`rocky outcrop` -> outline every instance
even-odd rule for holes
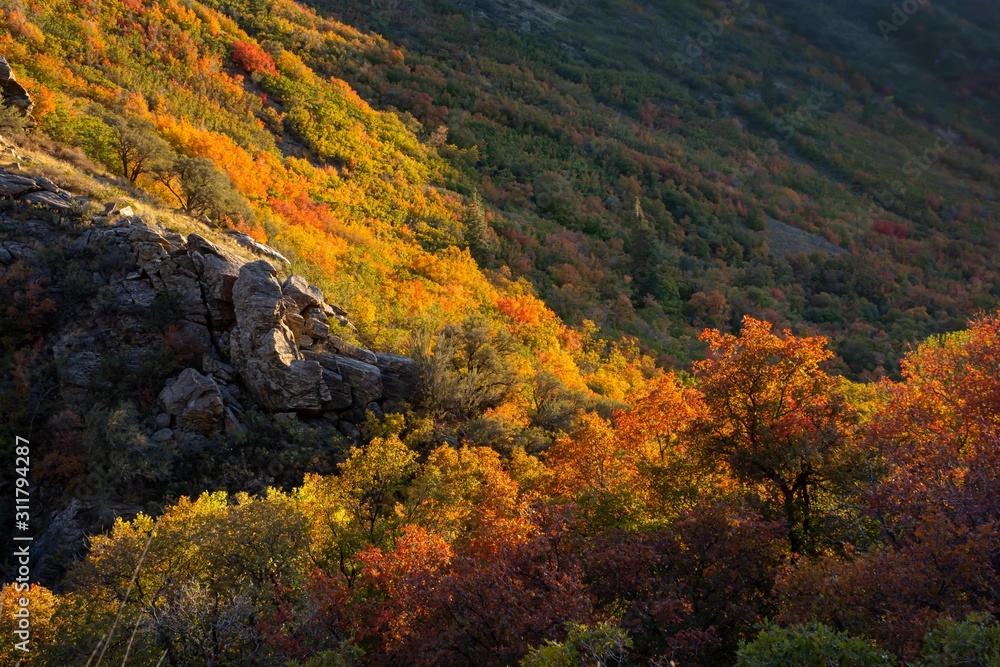
[[[162,346],[165,336],[191,366],[158,393],[163,415],[149,435],[159,441],[181,433],[204,435],[240,432],[247,409],[325,418],[333,424],[363,419],[367,409],[381,415],[380,400],[411,400],[420,381],[413,360],[397,355],[376,353],[349,342],[351,325],[344,311],[326,302],[321,291],[296,274],[280,281],[276,269],[266,260],[250,261],[195,232],[184,238],[143,220],[127,204],[111,203],[70,244],[70,253],[88,268],[77,278],[97,293],[91,316],[79,318],[53,336],[52,350],[57,358],[60,386],[65,400],[82,404],[91,392],[103,390],[99,379],[111,363],[137,368],[149,351]],[[64,204],[38,203],[42,206],[59,209],[73,197],[46,179],[0,171],[0,196],[22,201],[40,193],[50,194]],[[20,240],[0,240],[0,274],[15,263],[40,261],[37,248]],[[31,221],[23,224],[21,229],[42,244],[59,236],[52,224]],[[155,326],[149,317],[154,311],[159,319]]]
[[[214,330],[223,331],[236,321],[233,303],[233,288],[239,276],[239,268],[243,262],[240,258],[196,234],[190,234],[187,241],[189,254],[192,260],[200,285],[201,296],[207,313],[207,322]]]
[[[341,413],[357,420],[364,420],[366,411],[372,403],[382,400],[384,392],[382,370],[377,366],[354,358],[341,355],[304,351],[305,357],[320,364],[324,370],[324,378],[331,392],[331,403],[325,406],[325,410],[345,410],[350,407],[350,412]],[[412,399],[412,393],[405,398]],[[375,354],[371,353],[374,361]]]
[[[301,347],[318,351],[323,350],[323,345],[330,335],[329,318],[333,311],[326,305],[322,293],[299,276],[291,275],[281,287],[283,302],[285,307],[284,320]]]
[[[326,303],[319,289],[310,285],[302,277],[292,274],[281,287],[285,299],[290,326],[295,327],[291,322],[298,322],[298,316],[303,321],[311,316],[320,320],[327,324],[329,318],[333,318],[339,325],[353,329],[353,325],[349,322],[346,312],[334,305]]]
[[[289,267],[291,262],[281,254],[272,248],[258,242],[246,234],[233,230],[226,230],[222,232],[229,236],[239,245],[256,255],[276,260]]]
[[[37,252],[33,249],[21,243],[14,241],[4,241],[0,243],[0,265],[9,266],[18,261],[25,260],[31,260],[37,257]]]
[[[235,376],[235,369],[231,366],[211,355],[205,354],[202,361],[202,368],[210,377],[217,378],[225,382],[231,381]]]
[[[42,582],[56,582],[61,580],[70,564],[80,559],[86,552],[86,545],[88,538],[107,530],[118,517],[132,518],[144,510],[143,506],[119,501],[109,502],[99,499],[86,499],[72,498],[64,506],[47,506],[39,512],[40,524],[47,526],[32,544],[32,578]]]
[[[330,336],[327,342],[327,347],[331,352],[360,361],[373,366],[377,366],[377,357],[375,353],[369,350],[354,345],[349,343],[339,336]]]
[[[266,409],[273,412],[293,411],[316,414],[322,412],[324,404],[331,400],[331,395],[323,377],[323,368],[319,363],[304,359],[296,344],[293,332],[284,322],[286,308],[281,286],[276,277],[276,270],[264,259],[242,266],[232,292],[237,325],[230,337],[230,354],[236,369],[257,401]]]
[[[351,407],[354,403],[352,387],[342,373],[335,356],[326,354],[320,354],[307,350],[303,352],[305,358],[320,364],[323,369],[324,381],[330,391],[330,401],[324,405],[324,411],[335,412],[342,411]]]
[[[218,457],[227,471],[229,454],[301,448],[332,466],[341,450],[335,432],[357,443],[363,437],[358,425],[369,413],[384,417],[382,401],[410,400],[417,385],[414,363],[405,357],[378,354],[351,343],[353,326],[344,311],[326,301],[321,291],[298,276],[280,277],[267,260],[249,261],[229,242],[208,239],[209,230],[184,236],[166,230],[140,216],[125,202],[114,202],[85,218],[80,201],[44,177],[0,170],[0,283],[16,297],[9,302],[38,318],[32,351],[44,372],[26,374],[28,409],[45,402],[45,434],[77,445],[85,435],[95,452],[112,442],[108,429],[88,425],[89,418],[123,407],[122,433],[142,445],[137,449],[126,443],[130,458],[156,457],[149,470],[136,468],[128,483],[107,483],[112,495],[68,504],[52,499],[36,543],[37,571],[50,582],[58,581],[84,544],[84,536],[106,530],[117,516],[133,517],[143,506],[133,502],[155,476]],[[274,457],[273,467],[253,467],[253,484],[267,485],[287,467],[287,457]],[[77,475],[84,487],[90,483],[91,476]],[[234,461],[240,475],[246,463]],[[400,407],[387,401],[385,411]]]
[[[412,360],[396,355],[380,355],[350,343],[332,330],[349,324],[345,312],[325,302],[323,293],[296,274],[281,283],[273,266],[265,260],[249,262],[195,233],[185,239],[166,233],[134,216],[109,227],[89,229],[77,241],[76,246],[101,255],[113,266],[135,266],[122,279],[110,279],[116,305],[123,309],[149,309],[159,297],[166,296],[181,319],[174,326],[195,350],[213,351],[214,356],[206,355],[202,368],[220,383],[239,382],[247,389],[254,402],[268,412],[294,412],[307,415],[344,412],[342,416],[363,417],[367,404],[387,398],[406,400],[413,397],[418,380]],[[83,388],[102,358],[78,349],[68,367],[67,383]],[[211,423],[217,431],[243,413],[242,405],[221,419],[196,419],[197,425],[181,429],[204,434]],[[224,413],[231,403],[223,399]]]
[[[16,174],[0,169],[0,197],[11,199],[26,205],[36,205],[44,207],[60,212],[67,212],[73,209],[74,203],[72,195],[59,187],[49,179],[42,177],[30,177]]]
[[[225,408],[222,393],[214,380],[203,375],[193,368],[188,368],[162,390],[158,397],[166,413],[172,416],[181,430],[207,435],[219,431],[222,427]]]
[[[19,110],[25,115],[29,114],[33,107],[33,101],[28,93],[21,84],[17,82],[13,71],[5,57],[0,56],[0,94],[4,103]]]
[[[349,357],[334,355],[333,358],[342,377],[351,387],[354,407],[363,410],[371,402],[381,400],[383,388],[381,372],[377,366]]]

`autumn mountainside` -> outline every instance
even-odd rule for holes
[[[664,365],[700,355],[690,325],[736,327],[744,313],[829,334],[848,371],[857,376],[897,372],[900,353],[928,334],[961,328],[964,314],[996,304],[997,126],[1000,110],[997,83],[996,8],[985,3],[915,2],[894,17],[894,5],[868,1],[680,2],[419,2],[367,4],[316,0],[312,4],[405,45],[405,61],[344,67],[324,58],[326,70],[347,80],[373,105],[411,112],[428,131],[439,126],[458,150],[455,158],[484,197],[507,215],[495,222],[505,265],[530,278],[550,306],[569,323],[591,319],[607,330],[631,333],[661,355]],[[241,26],[260,25],[250,9],[240,13]],[[645,221],[631,214],[638,197]]]
[[[469,247],[479,266],[526,278],[549,307],[571,326],[595,322],[606,335],[631,334],[666,367],[701,356],[697,333],[703,325],[736,328],[744,314],[829,335],[852,377],[897,375],[900,354],[927,335],[960,329],[971,312],[995,306],[997,239],[989,221],[997,216],[995,43],[986,11],[951,3],[923,4],[894,31],[882,35],[877,22],[894,18],[874,3],[741,3],[735,5],[579,3],[348,3],[326,0],[313,6],[347,21],[323,20],[287,2],[211,3],[221,33],[195,30],[167,45],[168,25],[183,31],[188,19],[160,22],[141,8],[94,5],[79,15],[39,19],[50,41],[35,50],[55,54],[55,40],[77,60],[88,67],[107,59],[97,86],[141,95],[153,114],[174,116],[230,139],[257,159],[268,148],[334,167],[352,192],[367,192],[386,204],[331,202],[330,214],[348,222],[359,216],[399,224],[424,251],[440,255],[450,247]],[[291,195],[282,197],[285,215],[258,220],[259,234],[287,247],[305,241],[300,231],[282,234],[280,223],[298,226],[315,212],[290,210]],[[346,303],[368,329],[399,346],[408,318],[380,309],[378,325]],[[267,179],[254,179],[230,157],[223,167],[250,199],[275,196]],[[342,97],[350,89],[378,110],[387,127],[375,128],[350,109],[361,100]],[[117,34],[117,25],[147,26],[145,34]],[[173,74],[141,81],[150,66]],[[320,94],[297,75],[314,72]],[[325,92],[337,80],[350,87]],[[306,69],[289,71],[292,58]]]
[[[1000,548],[1000,357],[996,11],[985,3],[915,2],[907,14],[870,2],[631,2],[243,0],[43,0],[0,9],[0,50],[33,100],[30,118],[9,103],[0,109],[0,330],[3,466],[15,469],[15,435],[31,439],[34,650],[21,664],[252,665],[984,665],[1000,656]],[[17,590],[4,587],[0,629],[11,637]],[[26,658],[4,642],[0,663]]]

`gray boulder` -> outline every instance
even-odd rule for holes
[[[239,276],[239,267],[245,263],[242,259],[196,234],[189,234],[188,239],[188,251],[200,281],[201,290],[212,328],[216,330],[224,330],[236,320],[233,305],[233,288]]]
[[[377,366],[348,357],[337,355],[333,355],[341,376],[351,386],[354,406],[363,409],[370,402],[382,399],[383,389],[381,373]]]
[[[327,341],[331,338],[330,317],[336,318],[339,323],[341,319],[337,313],[342,311],[326,303],[321,292],[317,287],[310,285],[300,276],[291,275],[282,286],[283,299],[286,307],[285,314],[285,322],[293,332],[301,347],[320,352],[328,349]]]
[[[257,255],[270,258],[280,262],[285,265],[290,266],[290,261],[281,254],[269,246],[259,243],[251,237],[235,230],[225,230],[224,233],[231,237],[237,244]]]
[[[0,264],[8,266],[20,260],[35,260],[38,255],[37,251],[21,243],[14,241],[4,241],[0,243]]]
[[[290,311],[300,314],[308,307],[322,307],[325,301],[321,291],[316,287],[308,284],[306,280],[297,275],[290,275],[281,287],[282,294]]]
[[[40,205],[52,209],[64,212],[70,211],[73,207],[73,203],[72,198],[65,195],[39,190],[40,191],[31,192],[20,197],[19,201],[32,204]]]
[[[0,196],[13,198],[23,203],[38,205],[62,212],[69,212],[75,204],[72,194],[60,188],[50,180],[41,176],[32,177],[11,173],[0,168]]]
[[[134,261],[141,267],[145,267],[148,263],[160,261],[168,257],[170,253],[178,249],[158,228],[154,228],[144,222],[140,218],[134,217],[128,219],[114,229],[127,240],[130,245]]]
[[[303,319],[303,333],[313,339],[320,341],[327,340],[330,336],[330,328],[326,314],[318,308],[311,307],[304,310],[301,316]]]
[[[158,396],[166,413],[175,417],[178,427],[184,431],[206,435],[220,431],[223,425],[224,404],[222,394],[214,381],[189,367],[179,375],[177,379],[167,385]]]
[[[340,337],[332,334],[327,341],[327,347],[332,351],[339,355],[352,358],[373,366],[377,365],[377,357],[375,353],[371,351],[352,344]]]
[[[319,363],[323,369],[323,376],[331,395],[330,399],[323,407],[325,411],[334,411],[346,409],[352,406],[353,400],[351,385],[347,383],[341,373],[335,356],[327,354],[319,354],[305,349],[302,353],[305,359]]]
[[[333,411],[342,410],[351,407],[354,401],[351,387],[339,373],[324,369],[323,377],[330,391],[331,399],[324,407],[324,411]]]
[[[383,396],[388,399],[398,399],[408,401],[412,400],[419,388],[420,382],[419,372],[413,359],[400,355],[384,353],[377,353],[375,358],[382,375]]]
[[[148,274],[151,283],[157,291],[169,295],[176,310],[182,319],[207,326],[208,322],[208,310],[203,297],[196,267],[191,257],[185,254],[177,254],[154,263],[149,263],[144,267]]]
[[[117,305],[125,307],[132,306],[145,309],[151,307],[156,297],[156,292],[149,282],[139,277],[128,277],[116,286],[115,300]]]
[[[38,187],[34,179],[0,170],[0,195],[7,197],[18,197],[24,194],[31,192]]]

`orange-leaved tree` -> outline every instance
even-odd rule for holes
[[[917,518],[944,505],[953,509],[959,522],[974,527],[1000,520],[1000,498],[996,495],[1000,482],[1000,457],[997,446],[1000,435],[1000,313],[973,322],[969,330],[930,339],[902,361],[904,383],[884,383],[888,395],[883,408],[873,416],[869,439],[886,456],[888,475],[876,500],[886,518],[892,518],[904,532],[911,530]]]
[[[589,526],[597,530],[618,526],[633,528],[642,520],[643,508],[647,494],[639,475],[638,456],[624,448],[610,422],[595,413],[587,413],[580,417],[578,427],[571,433],[562,437],[547,451],[546,463],[551,471],[551,491],[555,497],[574,502]]]
[[[751,491],[759,489],[767,507],[786,520],[790,548],[795,554],[816,550],[823,523],[834,520],[832,509],[838,496],[849,490],[863,470],[862,455],[853,438],[858,416],[838,389],[840,381],[826,373],[821,365],[832,356],[823,337],[795,337],[787,330],[780,336],[772,332],[772,324],[746,316],[739,336],[706,330],[701,337],[709,346],[707,358],[693,365],[707,404],[707,417],[701,421],[697,447],[707,462],[724,466]]]
[[[685,385],[675,374],[669,373],[649,381],[646,390],[632,403],[632,407],[615,413],[615,423],[622,446],[637,456],[637,465],[647,490],[647,518],[652,523],[672,522],[682,512],[691,509],[698,500],[704,500],[728,480],[699,465],[692,443],[692,430],[705,415],[704,398],[699,390]]]

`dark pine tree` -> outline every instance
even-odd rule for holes
[[[649,295],[658,300],[663,296],[662,264],[664,257],[663,248],[654,227],[642,209],[640,201],[636,198],[633,207],[625,215],[626,226],[631,232],[631,241],[630,254],[632,259],[631,270],[632,282],[634,290],[633,297],[636,305],[641,305]]]

